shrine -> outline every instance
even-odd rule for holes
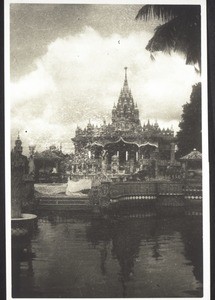
[[[123,86],[120,92],[117,104],[113,106],[112,113],[112,122],[108,124],[104,121],[102,126],[99,127],[94,125],[89,122],[86,128],[82,129],[78,126],[75,133],[75,137],[72,138],[75,148],[75,158],[79,157],[79,160],[97,161],[97,165],[106,170],[111,170],[117,172],[118,169],[125,170],[130,169],[130,173],[134,167],[140,170],[143,168],[144,163],[146,164],[151,160],[158,160],[168,162],[174,162],[175,143],[174,132],[172,129],[161,129],[157,121],[154,124],[149,121],[145,124],[141,125],[138,106],[134,101],[131,90],[128,84],[127,71],[127,67],[125,67],[125,74]]]

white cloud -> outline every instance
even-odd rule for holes
[[[49,74],[46,70],[43,65],[39,64],[37,64],[37,69],[29,74],[23,77],[17,82],[12,82],[11,85],[11,99],[12,105],[14,105],[22,103],[26,101],[30,101],[34,99],[35,98],[44,96],[49,93],[55,91],[55,87],[51,74]]]
[[[48,46],[47,53],[36,61],[37,69],[17,81],[11,83],[11,98],[12,136],[14,140],[17,130],[21,130],[22,141],[28,144],[33,140],[38,146],[45,143],[50,144],[55,141],[69,143],[74,134],[77,124],[83,125],[87,123],[89,118],[97,123],[105,118],[110,122],[112,105],[117,101],[124,78],[124,66],[128,66],[128,75],[129,85],[140,110],[141,121],[145,121],[149,118],[154,120],[158,119],[161,125],[168,126],[172,124],[176,127],[181,114],[183,104],[189,100],[192,86],[198,79],[192,66],[186,66],[181,56],[158,54],[155,61],[151,61],[149,53],[144,49],[151,36],[147,32],[137,33],[132,33],[125,38],[115,34],[104,38],[91,28],[87,27],[80,34],[59,38]]]

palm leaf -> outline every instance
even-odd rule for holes
[[[196,5],[144,5],[139,11],[136,17],[136,20],[140,19],[142,20],[146,20],[146,21],[152,18],[156,18],[160,19],[164,21],[169,21],[176,17],[193,14],[199,14],[200,8],[200,6]]]
[[[168,20],[167,22],[157,27],[155,30],[154,36],[152,38],[148,43],[146,47],[150,52],[161,51],[169,53],[172,51],[176,51],[184,54],[186,58],[186,64],[194,64],[198,63],[200,68],[201,60],[201,34],[200,30],[201,26],[200,21],[200,6],[184,5],[173,6],[171,5],[145,5],[139,12],[136,18],[145,18],[145,20],[150,17],[156,17]]]
[[[136,19],[142,19],[147,21],[147,20],[152,18],[156,18],[160,19],[164,21],[168,21],[178,16],[183,15],[184,11],[185,11],[191,6],[185,5],[144,5],[139,11],[136,17]]]

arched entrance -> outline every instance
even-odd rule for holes
[[[140,158],[147,159],[155,158],[154,157],[155,150],[159,147],[158,146],[157,144],[153,144],[148,142],[147,143],[140,145],[139,150]]]
[[[105,145],[104,148],[107,151],[108,165],[109,163],[110,165],[112,156],[115,155],[118,157],[120,166],[121,165],[123,165],[130,160],[133,160],[134,162],[138,160],[138,146],[136,143],[130,142],[125,141],[123,138],[121,138],[115,142],[112,142]]]

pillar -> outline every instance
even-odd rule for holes
[[[32,176],[35,172],[35,168],[34,159],[32,155],[29,159],[29,164],[28,162],[29,170],[29,174],[32,174]]]
[[[55,164],[56,171],[58,174],[59,166],[59,162],[57,160]]]
[[[171,143],[170,146],[170,162],[173,163],[174,163],[175,159],[175,143]]]
[[[138,151],[136,151],[136,161],[138,161],[139,157]]]
[[[158,174],[158,163],[156,159],[155,158],[154,172],[155,178],[157,178]]]

